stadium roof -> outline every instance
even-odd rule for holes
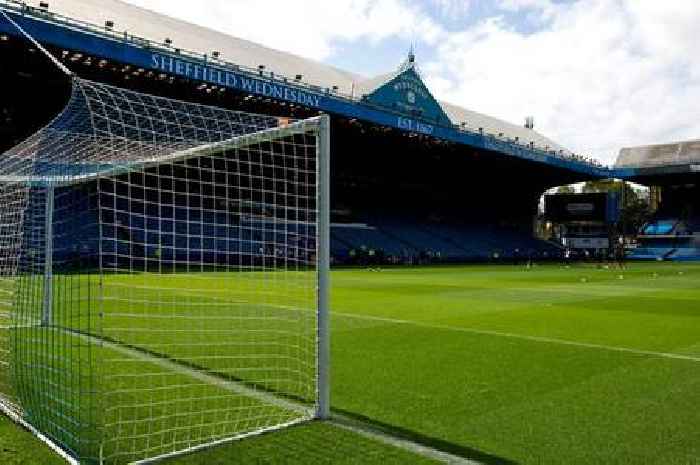
[[[370,78],[296,55],[271,48],[138,7],[119,0],[51,0],[50,11],[79,20],[94,24],[103,24],[107,21],[113,21],[116,29],[127,31],[131,34],[157,41],[171,40],[174,47],[178,47],[202,54],[210,54],[215,50],[220,52],[222,58],[248,68],[256,68],[263,64],[266,71],[291,78],[301,74],[305,83],[325,88],[337,87],[339,93],[360,97],[369,93],[401,72],[402,68],[384,75]],[[533,142],[537,146],[544,147],[570,155],[569,151],[536,131],[445,102],[439,102],[452,123],[476,131],[481,127],[484,133],[504,136],[513,139],[517,138],[523,143]]]
[[[637,167],[652,167],[674,165],[696,164],[700,163],[700,140],[689,140],[689,141],[622,148],[619,153],[615,166],[616,168]]]

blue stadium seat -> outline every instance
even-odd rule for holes
[[[537,239],[528,234],[512,230],[484,225],[472,225],[429,222],[423,220],[406,218],[366,217],[366,223],[341,225],[337,224],[332,227],[332,239],[331,252],[338,258],[346,258],[349,250],[360,251],[363,247],[382,250],[386,255],[398,257],[428,257],[432,260],[447,261],[488,260],[496,255],[503,258],[526,257],[540,258],[559,256],[559,250],[556,246]]]
[[[675,249],[670,247],[638,247],[630,252],[628,259],[649,260],[664,260],[673,253]]]
[[[646,225],[642,227],[642,233],[645,235],[668,235],[673,234],[674,230],[679,222],[677,219],[657,219],[647,223]]]
[[[331,228],[331,246],[332,252],[336,255],[347,255],[351,249],[358,251],[364,248],[384,251],[385,254],[390,255],[401,256],[408,247],[388,236],[376,228],[365,225],[354,225],[333,225]],[[415,254],[415,249],[410,251]]]
[[[674,251],[668,258],[674,261],[700,261],[700,247],[688,247],[686,248],[679,248]]]

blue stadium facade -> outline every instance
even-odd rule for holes
[[[169,30],[160,25],[158,15],[112,0],[106,0],[102,15],[74,13],[81,2],[64,0],[42,7],[2,0],[0,6],[8,15],[80,76],[153,94],[270,115],[298,118],[324,113],[332,115],[332,250],[337,262],[378,261],[407,262],[517,259],[524,256],[553,257],[560,253],[554,245],[533,238],[532,225],[540,195],[550,187],[593,179],[620,178],[655,186],[665,186],[673,194],[642,232],[647,236],[663,236],[665,242],[653,245],[652,258],[696,258],[700,223],[687,206],[697,194],[697,173],[692,162],[650,165],[620,162],[611,169],[576,155],[530,129],[515,126],[436,100],[423,82],[412,55],[399,67],[387,75],[363,81],[346,73],[279,52],[262,49],[246,56],[243,51],[254,46],[233,38],[223,39],[234,43],[230,57],[222,55],[220,43],[197,44],[198,52],[189,52],[187,39],[207,31],[183,31],[194,26],[183,23]],[[59,112],[70,94],[70,86],[12,25],[0,17],[0,47],[9,72],[2,73],[0,87],[6,94],[2,109],[5,122],[0,132],[0,150],[5,150],[38,129]],[[147,38],[119,30],[121,24],[140,14],[144,32],[151,26],[159,31]],[[89,189],[81,194],[65,192],[66,205],[89,201]],[[266,247],[262,238],[246,238],[251,248]],[[130,251],[146,260],[154,251]],[[210,240],[217,241],[216,231],[211,231]],[[26,103],[42,102],[41,109]]]

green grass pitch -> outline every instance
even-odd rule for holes
[[[488,464],[629,464],[700,465],[700,264],[633,263],[627,272],[578,264],[569,268],[550,265],[529,269],[507,266],[452,266],[385,269],[379,272],[363,270],[339,270],[332,272],[332,404],[335,412],[360,419],[410,439]],[[367,439],[328,424],[313,422],[165,462],[176,464],[429,463],[433,462]],[[61,461],[4,418],[0,418],[0,463],[49,464]]]

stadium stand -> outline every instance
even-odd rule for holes
[[[560,248],[532,237],[531,226],[539,196],[548,188],[614,174],[652,186],[656,178],[642,176],[634,169],[646,166],[673,166],[700,160],[700,141],[621,150],[616,166],[620,171],[599,170],[577,171],[580,167],[549,158],[547,154],[584,163],[593,168],[600,164],[570,151],[526,125],[513,124],[444,101],[437,102],[446,117],[446,127],[487,144],[474,147],[396,125],[396,117],[416,117],[416,113],[402,113],[393,105],[375,107],[368,98],[408,70],[421,75],[411,56],[397,70],[374,77],[363,76],[168,17],[116,0],[58,0],[51,2],[50,15],[38,15],[56,23],[58,29],[73,26],[85,36],[110,36],[125,47],[135,45],[155,53],[149,59],[167,55],[204,66],[213,64],[259,80],[260,86],[283,86],[304,90],[360,114],[359,109],[388,111],[386,123],[300,102],[293,104],[252,88],[207,86],[195,77],[171,71],[135,68],[112,57],[104,59],[56,43],[51,50],[69,67],[80,67],[80,73],[91,78],[185,100],[204,101],[212,105],[292,118],[309,117],[321,111],[333,113],[333,159],[332,176],[333,202],[345,202],[359,213],[351,220],[336,221],[332,229],[333,255],[340,261],[347,260],[352,250],[373,249],[383,256],[413,259],[427,256],[444,261],[506,259],[534,256],[559,256]],[[33,76],[46,76],[47,65],[40,60],[27,60],[21,43],[13,39],[2,44],[9,68],[24,70],[4,77],[7,88],[18,88],[17,96],[32,91],[36,99],[48,102],[45,118],[61,105],[59,80],[51,79],[53,87]],[[683,235],[700,230],[699,221],[673,211],[653,219],[641,233],[648,236]],[[246,221],[263,221],[271,232],[263,237],[246,237],[242,231],[237,247],[271,247],[270,254],[285,253],[274,249],[274,233],[294,234],[295,225],[279,225],[271,214],[269,218],[248,217]],[[153,254],[154,228],[130,218],[115,218],[115,227],[133,230],[138,238],[144,232],[144,255]],[[20,100],[3,105],[2,113],[23,127],[42,126],[35,111],[25,114]],[[666,245],[642,244],[637,255],[665,256],[679,244]],[[202,250],[217,244],[216,220],[202,232]],[[159,226],[173,231],[159,253],[167,253],[167,241],[176,241],[179,220]],[[519,155],[534,147],[546,151],[533,158]],[[431,209],[438,209],[446,221],[429,221]],[[20,131],[11,130],[8,139],[21,138]],[[505,150],[503,143],[516,146],[516,152]],[[117,26],[105,30],[105,19]]]
[[[693,217],[695,218],[691,218],[686,221],[686,225],[690,233],[700,233],[700,218],[698,217]]]
[[[640,246],[630,252],[629,258],[644,260],[664,260],[689,259],[689,257],[698,256],[700,251],[695,248],[693,240],[693,221],[682,221],[679,217],[673,218],[669,217],[668,211],[655,216],[640,228],[638,239]]]
[[[673,234],[676,227],[679,223],[679,221],[675,219],[669,219],[665,220],[657,219],[649,222],[641,228],[641,233],[645,235],[666,235]]]
[[[633,259],[650,260],[692,260],[700,257],[700,240],[697,240],[697,224],[695,219],[686,220],[676,219],[653,219],[642,226],[639,233],[638,239],[640,246],[630,252],[629,257]]]
[[[392,236],[397,241],[407,245],[411,248],[431,257],[438,257],[446,259],[455,259],[467,256],[468,251],[458,245],[445,240],[430,230],[416,219],[392,218],[377,218],[373,221],[383,231],[387,234]]]
[[[305,243],[303,238],[309,236],[305,230],[311,226],[304,222],[280,221],[271,215],[234,213],[225,206],[218,209],[206,210],[192,209],[180,202],[172,206],[159,206],[154,202],[135,201],[126,197],[112,197],[103,195],[99,202],[116,205],[114,210],[102,210],[102,225],[99,220],[95,182],[81,189],[62,188],[57,192],[56,201],[57,220],[54,230],[54,260],[67,270],[95,265],[101,247],[104,256],[110,256],[132,269],[140,269],[148,265],[148,260],[158,258],[160,263],[175,267],[180,263],[203,265],[220,263],[224,260],[234,260],[242,264],[255,255],[271,261],[284,256],[288,262],[297,258],[306,259],[316,245]],[[333,243],[339,251],[338,243]],[[38,225],[27,225],[34,228]]]
[[[55,256],[67,269],[94,264],[99,247],[117,257],[129,257],[131,267],[141,268],[149,258],[160,258],[162,262],[184,262],[210,264],[232,256],[245,257],[260,251],[272,259],[281,255],[292,257],[309,248],[310,244],[299,244],[295,251],[279,245],[294,243],[285,239],[288,235],[302,237],[305,223],[284,222],[260,215],[240,215],[225,211],[203,211],[200,223],[199,212],[188,209],[186,205],[176,205],[165,211],[144,213],[145,205],[118,197],[116,213],[108,211],[100,231],[94,189],[66,190],[58,194],[56,207],[62,218],[56,225]],[[389,218],[368,218],[368,223],[334,223],[331,228],[331,248],[336,263],[366,263],[371,252],[375,263],[398,263],[443,262],[557,258],[560,250],[552,244],[532,238],[528,234],[488,225],[472,225],[431,222],[399,217]]]
[[[630,253],[628,258],[632,259],[645,260],[663,260],[667,258],[676,252],[676,249],[672,248],[656,247],[639,247],[632,250]]]
[[[700,260],[700,247],[694,247],[692,248],[682,248],[674,250],[672,254],[668,257],[674,261],[695,261]]]
[[[364,224],[333,224],[331,228],[331,233],[332,251],[340,258],[349,258],[353,250],[357,252],[366,249],[371,249],[382,252],[387,255],[400,256],[407,254],[407,247],[394,239],[375,227]],[[416,252],[413,248],[408,252],[412,254]]]
[[[616,161],[615,168],[624,170],[628,179],[651,187],[653,216],[639,229],[638,238],[639,247],[630,253],[630,258],[636,259],[673,260],[679,261],[700,259],[700,224],[698,199],[700,199],[700,139],[672,143],[622,148]]]
[[[337,262],[354,263],[363,260],[361,256],[370,250],[375,251],[385,262],[394,263],[482,261],[490,260],[537,259],[552,259],[560,257],[560,248],[553,244],[533,238],[529,234],[505,228],[488,225],[465,224],[423,221],[415,218],[398,217],[382,218],[367,218],[367,223],[332,224],[332,249]]]

